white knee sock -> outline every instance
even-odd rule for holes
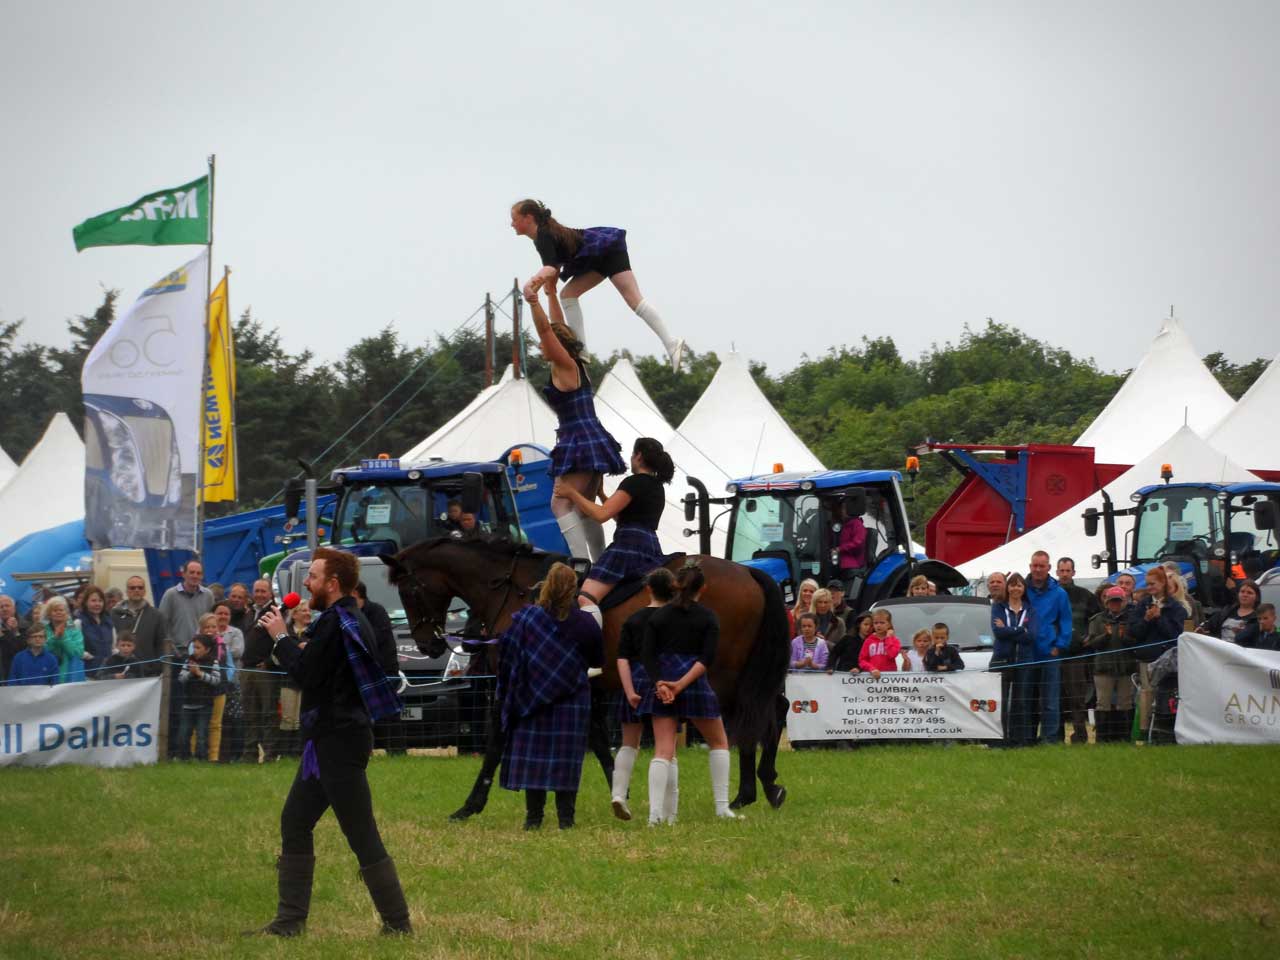
[[[671,354],[676,345],[676,339],[672,337],[668,331],[657,310],[646,299],[642,299],[636,307],[634,312],[641,318],[660,339],[667,353]]]
[[[709,762],[712,791],[716,816],[732,818],[736,815],[729,809],[729,787],[730,755],[728,750],[709,750]]]
[[[585,347],[586,343],[585,336],[585,327],[583,315],[578,298],[574,297],[561,297],[560,303],[567,324],[575,336]]]
[[[671,763],[666,760],[655,758],[650,761],[648,773],[649,787],[649,824],[659,824],[663,822],[665,814],[665,800]]]
[[[589,559],[589,547],[585,531],[582,524],[582,516],[575,509],[557,518],[557,524],[566,542],[567,548],[571,557],[585,559]]]
[[[636,748],[624,745],[620,747],[616,755],[612,785],[612,799],[626,800],[638,752]]]
[[[595,604],[582,604],[579,608],[591,615],[596,621],[598,625],[603,629],[603,619],[601,610],[599,606]]]
[[[589,557],[593,563],[598,561],[606,548],[605,537],[602,525],[594,519],[583,515],[582,524],[590,553]]]
[[[677,819],[679,791],[678,782],[678,762],[674,757],[670,762],[668,779],[664,805],[665,823],[674,824]]]

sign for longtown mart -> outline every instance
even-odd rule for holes
[[[1244,648],[1217,638],[1185,632],[1178,641],[1179,700],[1175,725],[1175,736],[1179,744],[1231,743],[1244,744],[1280,744],[1280,652]]]
[[[109,767],[156,763],[157,755],[156,741],[161,697],[161,679],[89,681],[48,686],[0,686],[0,765],[49,766],[66,763]]]
[[[953,673],[892,672],[875,679],[869,674],[792,673],[787,676],[786,693],[789,703],[787,731],[791,741],[910,739],[998,739],[1002,737],[1000,675],[983,671],[962,671]]]

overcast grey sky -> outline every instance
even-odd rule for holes
[[[0,199],[0,320],[26,319],[25,338],[64,343],[66,317],[93,309],[105,283],[130,302],[145,285],[196,253],[196,248],[72,248],[71,227],[86,217],[201,175],[208,152],[218,154],[215,266],[233,266],[232,304],[281,329],[286,345],[332,355],[390,321],[409,343],[452,329],[491,291],[498,295],[539,266],[531,244],[508,229],[508,205],[527,194],[544,199],[566,224],[625,226],[640,288],[696,350],[738,348],[778,372],[832,344],[890,334],[908,356],[991,316],[1116,369],[1134,365],[1172,303],[1203,354],[1219,348],[1238,361],[1280,351],[1280,192],[1276,185],[1280,4],[1155,2],[709,3],[118,3],[2,1]],[[657,341],[607,285],[582,299],[592,348],[657,352]]]

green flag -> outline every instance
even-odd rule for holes
[[[149,194],[126,206],[90,218],[73,228],[73,237],[77,252],[92,246],[117,245],[148,245],[203,244],[209,242],[209,179],[207,175],[182,186]]]

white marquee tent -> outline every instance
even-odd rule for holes
[[[1039,527],[981,556],[959,565],[960,572],[971,580],[985,577],[990,572],[1027,571],[1032,552],[1047,550],[1054,562],[1061,556],[1073,557],[1082,578],[1089,575],[1088,558],[1104,548],[1101,532],[1095,539],[1084,534],[1082,515],[1089,506],[1101,510],[1103,503],[1102,491],[1098,491]],[[1177,477],[1212,482],[1242,482],[1259,478],[1215,448],[1188,427],[1182,426],[1139,462],[1104,488],[1116,506],[1124,508],[1131,506],[1130,494],[1144,486],[1159,483],[1162,464],[1170,463]],[[1132,518],[1118,520],[1117,540],[1123,550],[1124,533],[1132,527]]]
[[[1095,447],[1095,461],[1103,463],[1135,463],[1146,456],[1166,437],[1185,424],[1204,437],[1232,409],[1234,402],[1203,363],[1179,321],[1172,316],[1163,320],[1159,332],[1146,353],[1102,412],[1075,442],[1079,446]]]
[[[492,461],[512,445],[531,442],[550,448],[555,444],[556,417],[539,392],[527,379],[516,379],[509,366],[499,382],[480,391],[465,408],[401,457],[407,461],[436,457],[448,461]]]
[[[0,446],[0,491],[9,482],[16,473],[18,469],[17,465],[3,448]]]
[[[1276,441],[1276,425],[1280,412],[1280,357],[1277,357],[1232,409],[1209,433],[1208,440],[1217,448],[1254,469],[1280,471],[1280,445]]]
[[[0,492],[0,549],[28,534],[84,517],[85,489],[85,451],[83,443],[65,413],[58,412],[52,419],[43,436]]]

